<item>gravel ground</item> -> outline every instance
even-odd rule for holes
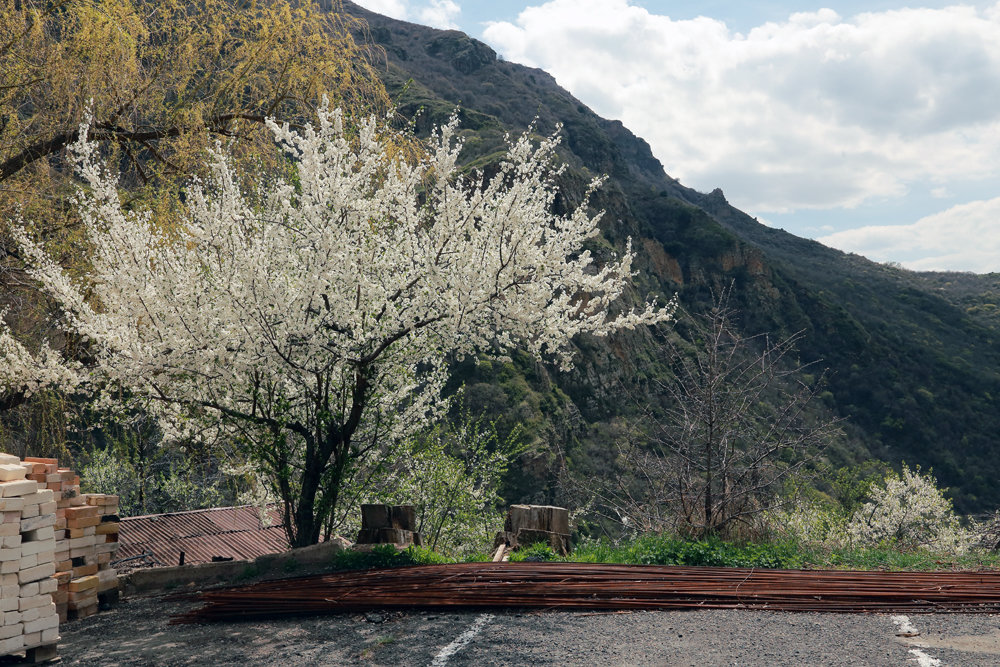
[[[1000,665],[1000,617],[992,615],[927,614],[909,617],[921,636],[910,638],[897,637],[898,624],[889,615],[785,613],[729,610],[615,613],[510,611],[488,612],[378,612],[204,625],[169,625],[169,616],[192,608],[194,602],[154,597],[124,600],[113,610],[63,626],[60,652],[63,664],[109,667],[120,665],[558,665],[951,665]]]

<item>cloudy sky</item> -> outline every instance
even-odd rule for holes
[[[542,68],[602,116],[618,119],[649,142],[669,174],[702,192],[721,186],[730,202],[766,223],[878,261],[894,261],[918,270],[1000,271],[1000,1],[955,3],[930,0],[808,3],[796,0],[753,2],[625,0],[553,0],[546,2],[467,0],[363,0],[359,3],[381,13],[428,25],[457,28],[488,43],[507,60]]]

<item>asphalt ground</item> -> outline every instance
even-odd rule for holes
[[[159,597],[125,599],[110,611],[62,626],[59,650],[63,664],[109,667],[120,665],[437,665],[821,665],[828,666],[851,665],[1000,665],[1000,616],[981,614],[927,614],[913,615],[804,613],[728,610],[631,612],[563,612],[506,610],[464,611],[385,611],[192,625],[170,625],[170,616],[193,608],[195,602]]]

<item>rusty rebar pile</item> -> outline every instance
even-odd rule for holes
[[[566,563],[471,563],[347,572],[267,582],[199,594],[204,606],[173,619],[180,623],[397,608],[528,608],[598,610],[632,609],[737,608],[797,611],[856,612],[1000,612],[1000,572],[900,572],[816,571]]]

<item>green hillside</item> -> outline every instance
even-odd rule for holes
[[[732,283],[734,304],[742,311],[741,327],[747,334],[805,332],[799,356],[829,370],[821,409],[844,419],[845,437],[829,450],[832,464],[851,463],[872,457],[933,468],[941,483],[950,487],[958,510],[977,513],[1000,505],[1000,386],[1000,275],[921,274],[874,263],[765,226],[728,204],[721,189],[707,194],[688,189],[666,174],[646,143],[616,121],[600,118],[542,71],[503,61],[487,46],[456,31],[442,31],[389,19],[350,5],[350,11],[368,20],[371,38],[385,50],[384,80],[406,116],[416,115],[421,131],[444,121],[459,106],[466,146],[463,158],[470,167],[488,167],[509,131],[517,134],[534,122],[537,133],[549,134],[561,123],[566,170],[562,184],[566,209],[576,204],[591,176],[607,173],[609,179],[593,204],[606,211],[603,223],[606,243],[595,244],[594,253],[609,253],[631,236],[638,251],[636,296],[679,294],[682,305],[695,313],[711,302],[712,294]],[[557,497],[555,474],[562,455],[577,469],[601,470],[611,460],[617,436],[644,404],[657,404],[663,398],[648,392],[649,380],[667,373],[656,338],[677,332],[639,332],[609,340],[582,339],[576,369],[566,374],[522,357],[509,363],[459,364],[456,382],[468,384],[467,404],[524,424],[534,445],[519,465],[508,500],[549,501]]]

